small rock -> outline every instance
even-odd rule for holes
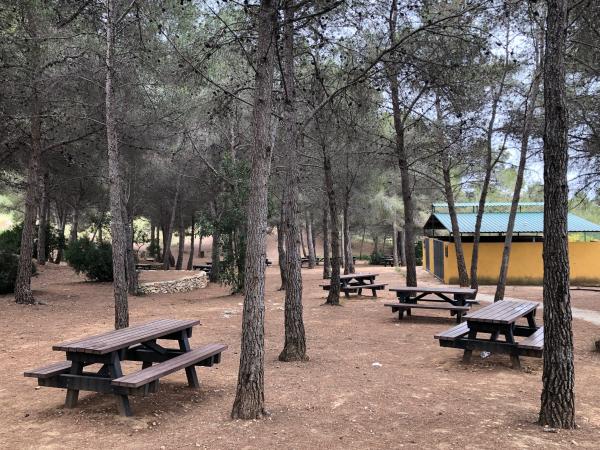
[[[40,386],[36,386],[34,389],[36,390],[40,390],[42,388]]]
[[[376,368],[378,368],[382,367],[382,364],[378,362],[374,362],[373,364],[372,362],[372,366]]]
[[[553,433],[558,433],[558,429],[545,426],[543,429],[544,432]]]

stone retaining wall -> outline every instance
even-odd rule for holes
[[[176,280],[162,281],[140,283],[138,291],[142,294],[164,293],[163,294],[182,292],[188,292],[206,287],[208,283],[208,277],[206,273],[200,270],[197,274]]]

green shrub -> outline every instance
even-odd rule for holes
[[[113,281],[112,254],[112,246],[108,243],[97,244],[86,238],[81,238],[68,245],[65,252],[65,259],[74,270],[78,273],[84,273],[89,280],[96,281]]]
[[[13,254],[19,254],[20,250],[21,239],[23,227],[23,223],[15,225],[10,229],[4,231],[0,233],[0,252],[3,252]]]
[[[383,264],[385,255],[381,253],[372,253],[369,257],[369,263],[372,265],[379,265]]]
[[[14,292],[18,269],[18,255],[12,253],[0,251],[0,294],[5,294]],[[32,261],[32,275],[36,275],[36,268]]]

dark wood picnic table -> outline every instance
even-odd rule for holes
[[[160,378],[181,369],[185,369],[189,386],[195,388],[200,386],[195,369],[195,365],[210,366],[220,362],[221,354],[228,346],[221,344],[211,344],[192,350],[189,343],[193,327],[199,324],[198,320],[161,319],[105,333],[64,342],[53,346],[53,350],[66,352],[66,361],[59,362],[25,372],[25,376],[38,378],[39,385],[67,389],[65,406],[72,408],[77,404],[79,391],[84,390],[115,395],[119,412],[123,415],[130,416],[131,412],[128,395],[135,394],[144,394],[157,391]],[[127,375],[123,374],[121,363],[126,360],[142,361],[142,369]],[[178,348],[166,348],[156,342],[160,340],[178,341]],[[86,367],[94,364],[102,364],[98,371],[83,371]]]
[[[470,362],[473,350],[481,350],[493,353],[502,353],[511,355],[513,367],[520,367],[520,356],[542,357],[544,333],[543,327],[538,327],[535,318],[539,303],[527,301],[510,301],[502,300],[466,315],[466,322],[435,336],[440,342],[440,346],[464,349],[463,361]],[[515,336],[527,338],[519,342],[515,340]],[[479,335],[483,333],[490,336],[484,339]],[[504,336],[504,341],[497,341],[500,335]],[[521,320],[526,321],[526,325],[516,323]]]
[[[384,289],[387,284],[381,283],[375,283],[375,278],[380,274],[376,273],[353,273],[351,274],[340,275],[340,290],[344,292],[345,296],[348,298],[350,293],[357,293],[358,295],[362,295],[362,290],[365,289],[371,290],[373,297],[377,297],[376,291]],[[328,284],[323,284],[322,286],[324,290],[329,290],[331,286]]]
[[[457,324],[461,322],[463,314],[467,312],[470,308],[471,304],[477,303],[474,299],[477,292],[475,289],[446,286],[425,286],[411,287],[404,286],[390,288],[389,290],[396,293],[399,303],[386,303],[385,306],[392,308],[392,312],[399,311],[399,319],[403,319],[404,313],[411,315],[412,309],[449,310],[452,315],[456,315]]]

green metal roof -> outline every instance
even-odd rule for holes
[[[514,233],[543,233],[543,220],[544,216],[543,212],[517,212],[515,220]],[[481,227],[481,233],[506,233],[508,223],[509,213],[491,212],[484,212]],[[568,213],[568,232],[600,232],[600,226],[573,214]],[[444,228],[451,232],[452,229],[450,215],[447,213],[434,213],[430,217],[424,227],[426,229],[440,229]],[[457,213],[457,217],[461,234],[471,234],[475,233],[476,213]]]

